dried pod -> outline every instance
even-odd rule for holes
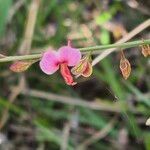
[[[141,47],[142,55],[143,53],[144,57],[150,56],[150,45],[142,45],[139,47]]]
[[[145,49],[146,49],[149,56],[150,56],[150,45],[146,44],[148,45],[145,45]]]
[[[10,67],[9,67],[11,71],[19,73],[19,72],[23,72],[27,70],[31,65],[37,61],[38,60],[31,60],[29,61],[19,61],[15,62],[12,64],[11,65]]]
[[[91,76],[91,75],[93,71],[92,64],[89,62],[87,62],[86,65],[84,72],[82,74],[83,77],[87,77]]]
[[[93,70],[91,62],[90,55],[85,56],[84,58],[80,60],[79,64],[78,64],[74,67],[73,67],[71,71],[72,73],[73,74],[77,76],[82,75],[84,77],[89,77],[92,73]]]
[[[131,72],[131,67],[130,63],[125,57],[123,52],[122,50],[121,56],[120,65],[120,69],[125,80],[126,79],[129,77],[129,76]]]

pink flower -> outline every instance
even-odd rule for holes
[[[66,83],[66,84],[70,85],[74,85],[77,83],[73,81],[73,78],[68,67],[72,67],[78,64],[81,58],[81,54],[79,50],[75,48],[71,48],[70,41],[68,42],[68,46],[64,46],[60,47],[58,51],[49,50],[44,53],[40,62],[40,67],[43,72],[49,75],[53,74],[54,73],[60,68],[60,72],[64,79]]]

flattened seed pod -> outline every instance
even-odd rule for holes
[[[125,80],[126,79],[130,76],[131,71],[131,67],[130,63],[125,57],[123,51],[121,54],[120,67],[121,72]]]

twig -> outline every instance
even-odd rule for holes
[[[31,44],[34,30],[36,18],[37,15],[40,2],[40,0],[32,0],[31,4],[30,5],[29,11],[28,12],[27,25],[26,25],[24,37],[20,47],[18,50],[20,53],[24,54],[28,54],[31,47]],[[25,78],[23,74],[20,76],[19,77],[19,83],[17,87],[11,90],[11,92],[9,98],[10,103],[13,103],[18,95],[19,95],[22,90],[23,88],[24,90],[25,84]],[[8,119],[9,104],[5,109],[3,113],[1,114],[3,114],[0,122],[0,130],[4,126]]]
[[[67,150],[68,143],[69,137],[71,126],[71,121],[68,122],[64,125],[63,134],[61,148],[61,150]]]
[[[139,41],[135,41],[124,43],[119,43],[107,45],[94,46],[92,47],[80,48],[78,49],[82,52],[86,52],[93,51],[92,53],[96,52],[97,54],[97,50],[99,53],[99,51],[104,50],[109,48],[113,48],[113,49],[109,49],[108,52],[106,51],[102,52],[100,52],[104,55],[103,53],[105,52],[106,57],[109,54],[106,54],[106,52],[109,53],[113,52],[112,51],[116,50],[116,47],[119,51],[121,49],[134,47],[137,46],[141,45],[143,44],[143,40],[137,40]],[[0,62],[7,62],[12,61],[21,60],[36,59],[41,57],[43,55],[41,54],[30,54],[32,55],[16,56],[10,56],[3,58],[0,59]],[[148,40],[144,40],[144,44],[150,44],[150,39],[146,39]],[[111,52],[109,51],[111,50]]]
[[[95,46],[91,47],[81,48],[79,50],[84,52],[91,51],[99,51],[104,50],[110,48],[115,48],[119,49],[130,48],[138,46],[142,44],[143,46],[143,40],[137,40],[139,41],[135,41],[124,43],[118,43],[106,45]],[[144,40],[144,44],[150,44],[150,39],[146,39],[148,40]]]
[[[115,105],[110,107],[107,105],[101,105],[103,104],[98,105],[97,103],[93,102],[86,102],[85,100],[78,98],[74,98],[66,96],[54,94],[49,92],[39,91],[40,90],[27,89],[29,90],[25,89],[20,93],[27,96],[30,96],[40,98],[46,99],[46,100],[58,102],[67,104],[72,105],[85,107],[97,110],[101,110],[113,112],[119,112],[121,111],[118,105]]]
[[[105,103],[99,102],[89,102],[83,99],[78,98],[74,98],[66,96],[54,94],[49,92],[39,91],[40,90],[27,89],[23,89],[21,92],[21,94],[28,96],[40,98],[50,101],[58,102],[70,105],[77,106],[85,107],[90,109],[97,110],[112,112],[118,113],[122,112],[121,104],[120,103],[116,103],[109,105]],[[134,113],[140,113],[140,111],[134,110],[129,110],[132,111]],[[125,105],[124,107],[126,107]]]
[[[129,40],[139,33],[142,32],[142,31],[150,26],[150,19],[149,19],[145,21],[141,24],[135,28],[125,36],[123,38],[116,42],[116,44],[122,44],[127,41]],[[108,49],[104,51],[98,56],[93,60],[92,65],[94,66],[95,65],[107,56],[113,52],[116,51],[116,48],[110,48],[112,49]]]
[[[107,136],[107,134],[111,131],[115,124],[116,119],[116,115],[103,129],[98,132],[97,132],[91,136],[91,137],[87,139],[82,143],[78,146],[77,150],[83,150],[81,149],[86,148],[86,150],[88,146],[97,141],[100,140],[106,136]]]
[[[2,116],[0,122],[0,128],[1,130],[7,121],[9,116],[8,117],[9,113],[8,115],[9,108],[11,103],[13,103],[15,99],[21,91],[22,87],[23,89],[24,83],[24,78],[20,77],[19,84],[16,88],[13,88],[9,97],[10,98],[8,98],[10,103],[8,104],[2,113]]]
[[[8,21],[9,22],[11,22],[12,19],[15,14],[23,4],[24,4],[25,0],[20,0],[16,2],[12,7],[9,12]]]
[[[40,0],[32,0],[32,1],[29,8],[28,13],[28,15],[26,27],[23,40],[21,45],[19,49],[19,53],[25,55],[25,54],[29,54],[31,47],[31,42],[32,44],[33,35],[35,26],[36,18],[37,20],[37,15],[40,3]]]
[[[17,56],[10,56],[3,58],[0,59],[0,62],[4,62],[15,61],[22,60],[35,59],[39,58],[43,55],[41,54],[33,54],[31,55]]]

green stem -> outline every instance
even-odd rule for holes
[[[31,54],[31,55],[17,56],[11,56],[5,57],[0,59],[0,62],[7,62],[14,61],[23,60],[27,60],[38,59],[42,57],[42,54]]]
[[[150,39],[146,40],[145,39],[143,43],[143,40],[134,41],[121,44],[114,44],[104,45],[89,47],[83,48],[79,48],[80,51],[83,52],[95,51],[99,51],[111,48],[116,48],[122,50],[122,49],[135,47],[141,45],[150,44]],[[38,59],[42,57],[42,54],[30,54],[32,55],[16,56],[8,56],[7,58],[7,56],[3,58],[0,59],[0,62],[7,62],[14,61],[23,60]]]
[[[150,39],[146,40],[143,41],[143,40],[134,41],[121,44],[115,44],[103,45],[90,47],[82,48],[80,48],[80,51],[87,52],[88,51],[92,51],[103,50],[111,48],[117,48],[121,49],[134,47],[145,44],[150,44]]]

